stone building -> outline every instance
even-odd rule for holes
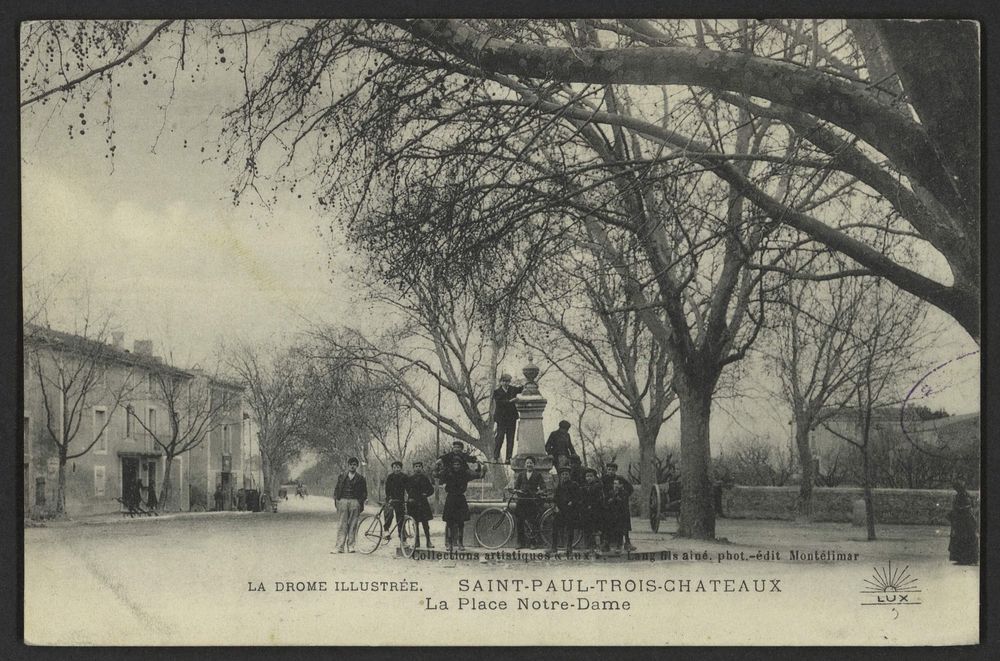
[[[43,515],[54,510],[58,489],[59,443],[54,439],[66,439],[65,496],[67,514],[80,516],[120,511],[131,486],[146,505],[160,498],[165,468],[164,453],[153,437],[168,442],[171,416],[182,422],[191,414],[165,397],[161,383],[175,384],[181,392],[210,392],[211,402],[225,401],[225,405],[209,404],[213,413],[198,433],[205,437],[196,448],[175,457],[171,470],[172,493],[168,509],[188,510],[193,506],[211,508],[216,485],[226,488],[226,508],[232,504],[238,476],[243,472],[241,387],[206,374],[169,365],[153,354],[152,341],[136,340],[131,351],[125,348],[122,333],[112,333],[111,343],[37,326],[28,326],[24,334],[23,449],[24,511],[27,516]]]

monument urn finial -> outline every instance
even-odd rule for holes
[[[529,396],[535,396],[539,395],[539,390],[537,382],[537,378],[540,370],[533,362],[532,354],[528,354],[528,364],[522,370],[523,375],[525,376],[526,382],[523,388],[522,393]]]

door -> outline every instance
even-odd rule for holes
[[[232,491],[233,487],[232,474],[231,472],[221,472],[221,479],[223,503],[223,510],[231,510],[233,507],[233,496]]]
[[[139,499],[140,490],[139,462],[138,458],[132,457],[121,457],[121,499],[127,503],[136,503]]]

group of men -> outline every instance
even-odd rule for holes
[[[629,538],[630,524],[629,498],[633,491],[632,484],[616,474],[617,465],[609,462],[600,478],[595,469],[583,467],[569,435],[570,422],[562,420],[546,441],[545,449],[557,470],[554,491],[551,495],[556,510],[551,549],[555,553],[560,539],[571,552],[575,531],[581,529],[586,547],[593,550],[599,537],[602,550],[618,549],[635,550]],[[432,474],[444,487],[446,497],[442,517],[446,524],[446,550],[464,551],[463,531],[471,513],[465,495],[469,481],[485,475],[485,465],[465,450],[462,441],[455,440],[450,451],[438,458]],[[434,486],[420,461],[414,461],[411,475],[404,474],[402,462],[394,461],[385,483],[386,509],[384,528],[389,539],[394,519],[398,535],[402,535],[404,516],[408,513],[418,524],[414,546],[420,547],[420,527],[424,532],[427,548],[432,548],[428,522],[434,517],[428,499],[434,492]],[[341,514],[337,540],[337,552],[353,552],[358,520],[368,496],[366,480],[358,472],[358,459],[350,458],[347,472],[338,477],[334,495],[336,508]],[[527,457],[523,471],[518,473],[514,487],[518,502],[515,513],[518,547],[535,546],[540,540],[527,538],[525,521],[538,522],[543,503],[549,498],[542,473],[535,470],[535,461]],[[505,463],[510,464],[518,417],[515,400],[524,387],[513,385],[511,376],[505,373],[500,376],[500,385],[493,394],[496,429],[494,461],[499,462],[506,441]]]
[[[560,466],[552,497],[555,509],[550,551],[556,554],[560,541],[564,544],[568,553],[572,553],[575,532],[580,529],[586,550],[596,550],[598,541],[603,552],[627,550],[635,550],[630,539],[630,497],[634,489],[627,479],[617,475],[617,464],[611,462],[606,465],[604,474],[599,477],[595,468],[583,468],[578,461],[570,460]],[[524,471],[518,474],[514,487],[516,496],[515,518],[518,548],[537,546],[541,540],[529,538],[527,522],[537,522],[541,513],[541,504],[547,500],[543,476],[535,467],[534,459],[526,458]],[[554,463],[559,466],[559,456],[554,456]]]
[[[428,522],[434,517],[428,499],[434,492],[434,487],[429,477],[424,473],[422,461],[414,461],[412,465],[413,472],[408,475],[403,472],[403,464],[394,460],[391,465],[391,472],[385,480],[386,510],[384,525],[387,539],[391,537],[392,524],[395,519],[397,534],[403,535],[404,515],[409,514],[418,524],[415,533],[415,546],[420,547],[420,529],[423,528],[427,548],[432,548]],[[341,513],[337,539],[337,553],[354,552],[358,521],[368,496],[366,479],[358,472],[359,460],[353,457],[348,460],[348,471],[339,476],[334,491],[335,508]]]

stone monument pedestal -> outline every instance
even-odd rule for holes
[[[535,468],[546,477],[546,488],[552,488],[549,472],[552,467],[552,461],[545,451],[545,437],[543,415],[548,401],[540,394],[536,379],[540,369],[533,364],[530,354],[528,364],[522,371],[526,380],[523,390],[513,401],[518,412],[517,443],[518,452],[512,459],[511,466],[516,473],[524,472],[524,461],[529,457],[535,460]]]

